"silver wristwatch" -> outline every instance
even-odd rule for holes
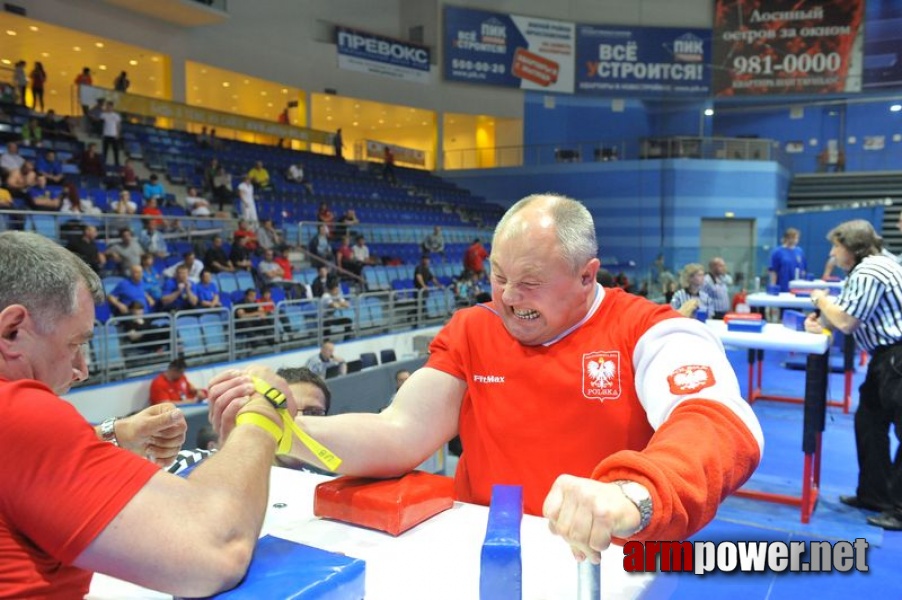
[[[647,527],[651,520],[653,515],[653,507],[651,498],[647,489],[642,485],[636,482],[627,480],[620,480],[612,482],[618,486],[625,497],[636,506],[640,514],[640,523],[638,527],[631,535],[634,535]]]
[[[115,431],[115,423],[117,419],[114,417],[105,420],[101,423],[100,430],[102,440],[110,443],[116,446],[120,446]]]

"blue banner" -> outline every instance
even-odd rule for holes
[[[448,80],[553,92],[574,93],[575,24],[567,22],[446,6],[444,13],[444,78]]]
[[[711,31],[704,29],[621,27],[590,25],[578,25],[577,30],[577,68],[576,93],[627,96],[667,94],[686,95],[707,95],[710,91]]]
[[[336,30],[336,41],[340,68],[398,79],[427,83],[430,79],[430,53],[428,48],[402,41],[338,26]]]

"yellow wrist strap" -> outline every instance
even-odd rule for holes
[[[261,428],[268,432],[273,438],[276,443],[279,445],[283,437],[283,429],[281,428],[268,418],[256,413],[248,412],[238,415],[236,421],[236,425],[250,424]]]
[[[318,442],[297,426],[286,407],[286,395],[257,376],[252,376],[252,383],[256,392],[264,396],[275,408],[283,422],[283,427],[278,436],[273,435],[278,444],[277,454],[286,455],[290,453],[294,435],[317,457],[322,464],[332,471],[336,471],[343,461],[324,446]],[[258,417],[246,421],[264,428],[271,432],[278,427],[268,419],[254,413],[242,413],[236,422],[242,423],[241,417],[249,416]],[[256,419],[263,419],[268,425],[264,425]]]

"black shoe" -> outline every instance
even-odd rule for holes
[[[878,515],[868,517],[867,521],[869,524],[877,526],[889,531],[902,531],[902,517],[893,512],[885,511]]]
[[[838,497],[840,502],[846,505],[854,508],[867,510],[877,512],[882,512],[890,507],[868,502],[861,499],[856,495],[842,495]]]

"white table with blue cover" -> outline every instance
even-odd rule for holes
[[[488,507],[458,502],[452,507],[397,537],[388,534],[315,517],[313,513],[314,487],[330,477],[273,467],[268,508],[262,533],[361,559],[366,562],[366,600],[475,600],[479,598],[480,557],[489,511]],[[523,600],[574,600],[577,596],[577,564],[565,542],[549,532],[547,519],[524,514],[521,527]],[[651,584],[655,575],[626,573],[623,569],[623,552],[620,546],[611,546],[603,555],[601,566],[601,598],[616,600],[636,600]],[[158,599],[171,597],[99,574],[94,577],[88,598],[97,600]]]

